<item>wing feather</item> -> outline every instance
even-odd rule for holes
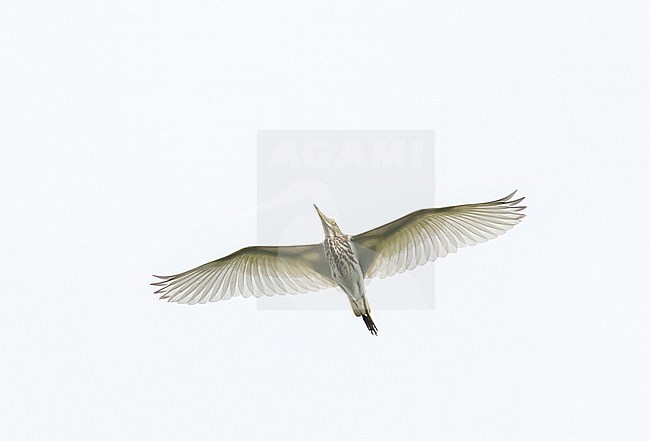
[[[161,298],[173,302],[192,304],[214,302],[237,296],[247,297],[254,296],[294,294],[315,291],[335,286],[321,244],[298,246],[261,246],[244,248],[224,257],[179,274],[168,276],[154,276],[162,280],[152,284],[158,287],[157,294],[162,294]]]
[[[489,202],[419,210],[380,227],[352,237],[360,256],[360,263],[366,278],[384,277],[403,272],[455,252],[460,248],[491,240],[511,229],[526,216],[520,212],[527,207],[519,205],[524,198],[512,199],[514,192],[506,197]]]

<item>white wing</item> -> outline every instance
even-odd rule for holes
[[[256,246],[244,248],[225,257],[173,276],[158,276],[162,281],[151,284],[162,288],[155,292],[162,294],[161,298],[173,302],[192,304],[214,302],[241,295],[244,297],[280,294],[294,294],[315,291],[335,286],[330,274],[330,270],[325,258],[322,244],[298,246]]]
[[[512,200],[514,192],[504,198],[490,202],[420,210],[414,212],[394,221],[351,238],[357,247],[363,272],[366,278],[378,277],[382,278],[406,271],[457,251],[458,248],[469,246],[495,238],[513,227],[526,215],[519,212],[527,207],[518,205],[524,198]]]

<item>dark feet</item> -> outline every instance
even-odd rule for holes
[[[362,317],[366,325],[368,330],[374,335],[378,335],[378,330],[372,319],[369,314],[363,314]]]

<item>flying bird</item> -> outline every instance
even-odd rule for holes
[[[334,219],[328,217],[314,204],[326,236],[322,243],[293,246],[252,246],[243,248],[229,255],[181,273],[170,276],[153,276],[162,280],[151,285],[161,287],[155,292],[168,301],[187,304],[201,304],[229,299],[236,296],[255,297],[303,293],[339,286],[347,296],[356,317],[361,316],[370,333],[377,335],[378,330],[370,315],[371,311],[366,294],[364,280],[377,277],[382,278],[403,272],[455,252],[460,248],[487,241],[504,233],[522,220],[525,207],[518,204],[525,198],[512,199],[516,191],[506,197],[488,202],[418,210],[384,225],[354,236],[343,234]]]

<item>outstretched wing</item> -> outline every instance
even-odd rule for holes
[[[527,207],[518,205],[524,198],[511,200],[516,191],[504,198],[489,202],[419,210],[382,226],[352,237],[358,252],[362,269],[366,279],[378,276],[382,278],[406,271],[457,251],[458,248],[469,246],[492,239],[504,233],[518,223],[526,216],[521,211]]]
[[[329,267],[325,258],[322,244],[298,246],[254,246],[241,249],[227,256],[173,276],[154,276],[163,280],[152,284],[161,288],[155,292],[162,294],[161,298],[173,302],[192,304],[214,302],[241,295],[245,297],[255,296],[259,297],[264,296],[304,293],[332,287],[336,285],[331,277]]]

